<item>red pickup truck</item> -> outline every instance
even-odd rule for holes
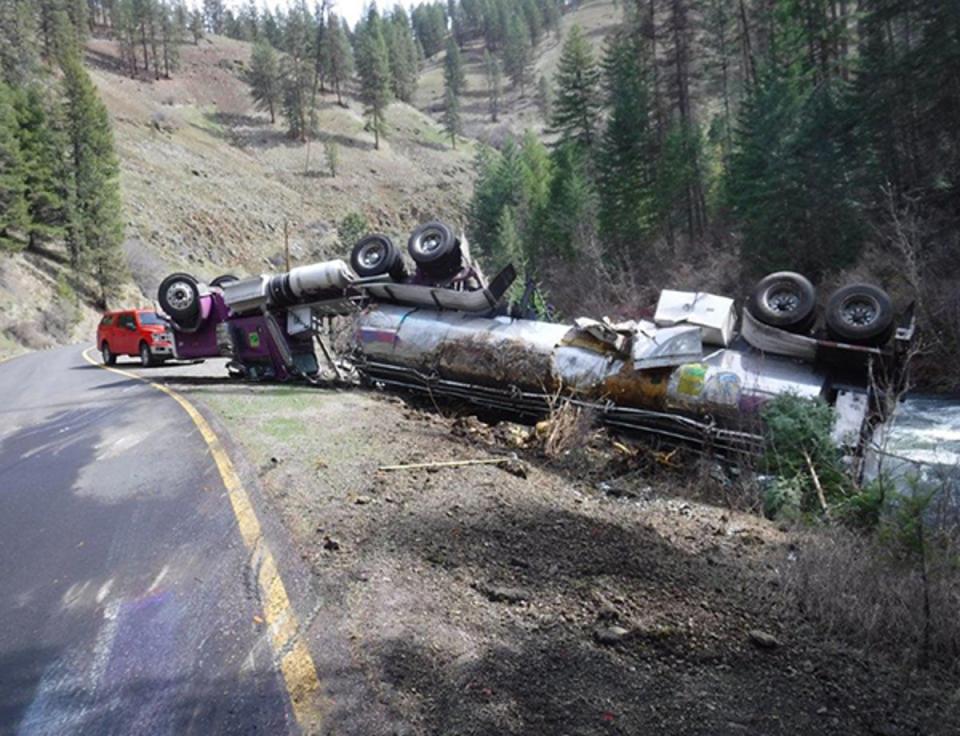
[[[97,329],[97,343],[100,349],[104,365],[114,365],[119,355],[138,356],[143,366],[159,364],[174,356],[172,337],[168,324],[155,311],[148,309],[138,309],[107,312],[103,316]]]

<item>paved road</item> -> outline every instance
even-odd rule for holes
[[[141,734],[284,733],[297,730],[264,628],[248,557],[217,469],[193,423],[176,403],[143,383],[86,364],[77,346],[30,355],[0,365],[0,734]]]

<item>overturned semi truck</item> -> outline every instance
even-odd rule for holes
[[[759,453],[763,445],[760,410],[767,401],[786,392],[827,401],[837,409],[836,442],[861,454],[876,428],[888,418],[887,394],[897,391],[915,328],[911,308],[896,316],[890,298],[876,286],[854,285],[838,290],[828,301],[822,326],[817,326],[816,289],[804,276],[784,271],[760,280],[740,314],[733,299],[712,294],[663,290],[652,319],[618,322],[581,318],[569,323],[542,322],[502,302],[516,275],[510,266],[488,282],[472,264],[463,243],[446,224],[434,222],[419,227],[409,238],[408,251],[415,268],[409,271],[397,247],[385,235],[368,235],[355,245],[349,262],[334,260],[298,267],[284,273],[245,278],[221,277],[205,284],[186,274],[170,274],[159,287],[158,302],[172,323],[176,356],[185,359],[226,356],[231,374],[252,379],[315,380],[320,372],[316,346],[331,360],[319,327],[327,317],[352,318],[354,342],[349,361],[363,379],[378,386],[427,393],[518,415],[540,417],[560,400],[595,409],[598,419],[611,426],[695,445],[718,454]]]

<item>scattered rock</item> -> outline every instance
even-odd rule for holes
[[[512,459],[499,465],[498,466],[508,473],[522,479],[526,479],[528,476],[528,471],[525,463],[517,459]]]
[[[364,495],[360,495],[355,498],[354,503],[357,505],[366,505],[372,503],[373,499],[369,496]]]
[[[594,638],[597,643],[604,645],[614,645],[622,642],[632,633],[626,628],[616,625],[595,628],[594,634]]]
[[[492,602],[502,602],[512,604],[517,604],[522,602],[528,600],[529,596],[525,590],[513,587],[497,586],[492,586],[481,583],[477,583],[472,586],[479,592]]]
[[[340,551],[341,547],[339,541],[334,538],[325,535],[323,545],[323,549],[330,551]]]
[[[751,643],[761,649],[771,650],[780,647],[781,643],[779,639],[770,633],[757,629],[753,629],[748,632],[748,637]]]

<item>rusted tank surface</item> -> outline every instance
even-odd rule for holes
[[[498,317],[477,317],[461,313],[380,304],[357,315],[356,339],[362,358],[375,368],[403,369],[425,381],[440,381],[509,391],[556,394],[612,405],[711,418],[724,424],[740,426],[768,400],[787,391],[810,397],[823,396],[827,379],[811,365],[754,352],[725,348],[705,352],[697,326],[656,327],[643,321],[615,327],[582,319],[571,325]]]

